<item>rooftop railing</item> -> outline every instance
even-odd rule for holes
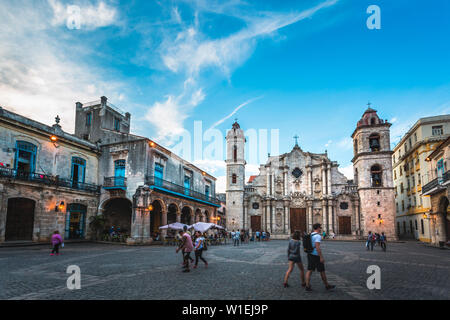
[[[92,192],[99,192],[100,188],[98,185],[79,182],[68,179],[59,178],[58,176],[53,176],[40,173],[33,173],[14,169],[8,168],[0,167],[0,178],[7,178],[21,181],[25,181],[42,184],[50,186],[63,187],[85,191]]]
[[[212,196],[207,195],[204,193],[199,192],[171,182],[166,180],[161,179],[154,176],[146,176],[145,183],[149,186],[154,186],[162,188],[171,191],[175,192],[200,200],[212,203],[218,205],[220,204],[220,200]]]

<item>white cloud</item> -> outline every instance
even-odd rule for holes
[[[333,141],[332,140],[328,140],[328,142],[323,146],[325,147],[329,147],[332,143]]]
[[[216,194],[219,193],[225,193],[226,191],[226,176],[218,176],[216,182]]]
[[[248,100],[241,104],[233,110],[230,114],[223,118],[218,121],[211,126],[210,129],[212,129],[219,125],[225,121],[230,118],[240,110],[240,109],[254,101],[259,99],[263,97],[257,97]]]
[[[61,39],[52,26],[47,12],[50,8],[45,6],[41,7],[34,5],[27,1],[0,2],[0,44],[0,105],[8,109],[47,124],[53,124],[56,115],[60,116],[63,129],[70,132],[74,127],[75,101],[85,102],[99,99],[100,95],[106,95],[110,98],[115,98],[119,89],[122,85],[117,82],[101,80],[100,75],[104,73],[94,66],[85,64],[79,59],[67,56],[66,46],[62,44]],[[69,48],[83,49],[75,46]]]
[[[354,178],[353,165],[351,164],[345,167],[339,167],[338,171],[339,170],[342,173],[347,177],[347,179],[353,180]]]
[[[353,142],[352,138],[348,137],[346,137],[337,142],[337,146],[341,149],[347,150],[351,150],[353,146]]]
[[[224,160],[217,160],[203,159],[201,160],[197,160],[193,161],[193,164],[200,168],[208,173],[213,175],[218,172],[224,172],[226,168],[226,164]]]
[[[71,10],[71,6],[62,4],[59,0],[48,0],[48,3],[51,7],[53,11],[53,16],[52,25],[57,26],[66,25],[68,20],[79,18],[80,28],[93,29],[116,24],[118,21],[118,14],[116,9],[108,5],[103,1],[99,1],[96,6],[89,3],[82,5],[79,4],[75,5],[79,8],[79,12]]]
[[[239,13],[234,7],[243,4],[238,0],[226,5],[208,1],[209,9],[205,1],[194,1],[195,16],[194,22],[188,25],[184,25],[178,8],[174,8],[171,13],[173,21],[177,21],[181,29],[164,39],[158,49],[163,65],[174,73],[183,75],[187,81],[197,82],[201,72],[210,69],[218,70],[229,79],[233,70],[249,58],[255,48],[258,39],[269,36],[280,29],[304,19],[312,17],[319,10],[335,4],[338,0],[329,0],[304,11],[291,13],[276,13],[258,12],[251,16]],[[184,122],[192,108],[185,108],[187,98],[192,99],[191,106],[197,106],[205,97],[202,90],[197,98],[193,95],[189,97],[183,94],[169,94],[164,101],[155,103],[150,107],[148,120],[157,127],[158,136],[173,141],[173,136],[182,131]],[[225,37],[216,39],[211,39],[201,32],[199,25],[198,16],[198,11],[213,11],[220,14],[232,15],[245,23],[246,27],[235,33]],[[153,116],[157,110],[164,111],[164,105],[168,108],[170,115],[178,117],[170,122],[170,126],[164,128],[154,120]],[[238,107],[230,116],[234,114],[237,110],[246,104]],[[214,126],[222,122],[218,121]],[[168,117],[163,115],[164,120]],[[170,127],[174,129],[166,129]]]

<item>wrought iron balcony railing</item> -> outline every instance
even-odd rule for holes
[[[85,183],[74,181],[70,179],[64,179],[57,176],[46,175],[41,173],[34,173],[7,168],[0,167],[0,178],[6,178],[43,184],[50,186],[65,187],[73,189],[91,192],[99,192],[100,188],[98,185]]]
[[[220,200],[212,196],[193,190],[189,188],[185,188],[184,186],[178,185],[169,181],[158,178],[154,176],[146,176],[146,184],[150,186],[154,186],[159,187],[164,189],[182,194],[196,199],[212,203],[220,206]]]
[[[113,176],[115,177],[104,177],[104,182],[103,187],[106,189],[121,189],[125,190],[127,187],[127,178],[118,176]]]
[[[440,177],[438,177],[428,183],[422,187],[422,194],[426,194],[427,193],[433,189],[437,187],[450,180],[450,170],[446,172]]]

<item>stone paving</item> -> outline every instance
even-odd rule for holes
[[[417,242],[395,243],[388,244],[388,252],[382,252],[377,246],[373,252],[366,251],[362,242],[323,242],[327,273],[330,283],[338,285],[334,291],[327,292],[322,285],[319,274],[314,273],[312,277],[313,292],[306,292],[300,285],[299,270],[294,270],[289,281],[290,287],[285,289],[282,284],[287,265],[287,241],[274,241],[237,246],[230,245],[210,246],[205,256],[210,265],[206,269],[201,261],[198,268],[188,273],[182,273],[180,253],[176,255],[174,247],[153,246],[141,247],[88,243],[66,245],[60,256],[50,256],[49,246],[39,246],[16,248],[0,248],[0,299],[189,299],[196,300],[249,299],[278,300],[311,299],[450,299],[450,251],[427,247]],[[368,265],[378,265],[381,269],[381,290],[369,290],[365,283],[369,276],[366,272]],[[65,283],[70,275],[65,271],[69,265],[78,265],[81,270],[81,290],[68,290]],[[184,296],[184,292],[189,292],[189,296]],[[306,255],[303,260],[306,266]]]

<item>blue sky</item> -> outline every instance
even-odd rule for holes
[[[244,129],[279,129],[279,151],[283,153],[292,150],[295,133],[300,136],[300,145],[304,151],[323,152],[326,148],[331,159],[339,162],[344,173],[351,174],[352,145],[350,137],[369,100],[381,117],[392,122],[391,139],[395,143],[419,117],[450,113],[450,23],[447,16],[450,11],[450,2],[445,0],[425,1],[380,0],[226,1],[203,0],[193,1],[145,1],[51,0],[31,1],[19,0],[0,2],[0,105],[51,125],[56,114],[60,114],[64,130],[73,131],[74,105],[76,101],[86,102],[96,100],[104,94],[114,104],[131,113],[133,133],[147,136],[176,151],[180,134],[194,131],[194,121],[201,121],[204,130],[219,122],[216,128],[225,133],[236,116]],[[224,164],[222,159],[197,159],[196,163],[219,177],[219,191],[224,189]],[[381,8],[381,30],[369,30],[366,25],[368,6],[374,4]],[[80,29],[68,29],[67,20],[71,18],[67,10],[72,4],[80,8]],[[256,163],[251,163],[246,174],[257,173]],[[262,157],[256,161],[261,164],[267,160]],[[231,116],[238,106],[243,106]]]

